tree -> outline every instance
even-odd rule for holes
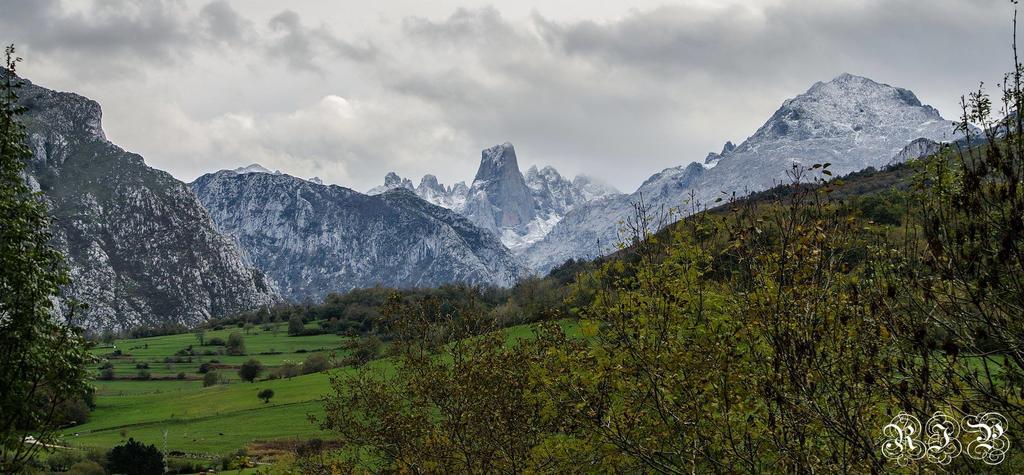
[[[1014,66],[999,85],[1001,98],[994,100],[981,88],[961,99],[961,116],[957,130],[966,137],[964,141],[947,147],[943,152],[921,162],[912,197],[918,224],[887,270],[888,286],[895,290],[888,303],[900,309],[902,318],[893,322],[908,348],[904,372],[911,376],[898,396],[902,405],[924,415],[948,407],[958,407],[969,413],[997,412],[1008,419],[1010,435],[1024,426],[1024,311],[1024,123],[1024,66],[1017,61],[1016,24],[1015,16],[1013,50]]]
[[[288,325],[288,334],[291,336],[297,336],[302,335],[305,331],[305,327],[301,316],[297,315],[293,315],[289,320]]]
[[[301,374],[301,369],[299,365],[291,361],[287,361],[282,364],[273,370],[273,376],[277,378],[292,378]]]
[[[129,437],[128,442],[123,445],[117,446],[110,450],[107,456],[109,472],[130,475],[144,475],[159,474],[164,472],[164,458],[160,451],[152,444],[148,446]]]
[[[313,354],[307,357],[303,363],[302,368],[303,374],[308,374],[321,372],[330,368],[330,363],[326,357],[322,354],[316,353],[318,354]]]
[[[204,374],[203,383],[203,387],[208,387],[216,385],[221,382],[221,378],[219,373],[215,371],[209,371]]]
[[[115,377],[115,373],[113,367],[103,368],[100,372],[99,379],[107,381],[113,380]]]
[[[246,355],[246,350],[243,337],[239,332],[232,332],[229,336],[226,345],[226,350],[227,354],[235,356]]]
[[[331,379],[333,391],[326,401],[322,428],[335,431],[344,448],[328,462],[319,457],[316,466],[303,469],[315,473],[382,471],[389,472],[485,473],[564,472],[586,466],[553,466],[541,443],[550,435],[568,430],[544,415],[558,405],[539,394],[529,372],[538,356],[529,342],[506,346],[504,332],[495,332],[471,339],[494,328],[480,307],[471,303],[457,310],[461,317],[454,319],[432,299],[406,304],[396,295],[384,309],[397,338],[394,344],[397,354],[394,375],[363,369],[355,374],[339,374]],[[305,456],[301,463],[314,462]]]
[[[242,364],[238,371],[240,378],[245,381],[252,382],[263,372],[263,366],[257,359],[251,359]]]
[[[383,344],[377,336],[372,335],[368,337],[350,340],[345,346],[350,352],[350,356],[345,361],[346,364],[354,366],[361,366],[378,357],[381,351]]]
[[[274,396],[274,392],[273,390],[268,388],[263,390],[258,393],[258,398],[264,400],[264,404],[269,403],[269,400]]]
[[[205,342],[205,329],[201,327],[197,327],[193,332],[200,346],[203,346]]]
[[[6,48],[6,68],[0,68],[0,203],[0,473],[19,472],[43,444],[54,443],[55,408],[67,400],[81,397],[87,391],[88,365],[92,360],[81,332],[73,322],[78,304],[62,296],[62,288],[70,282],[63,255],[52,245],[47,204],[40,193],[32,191],[22,177],[31,152],[27,145],[26,133],[17,116],[23,112],[16,93],[20,81],[14,72],[18,59],[13,45]],[[40,442],[35,444],[22,443],[29,434]]]

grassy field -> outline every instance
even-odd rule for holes
[[[107,448],[121,443],[131,437],[163,448],[165,432],[167,450],[213,456],[241,449],[254,440],[321,436],[319,429],[309,421],[308,415],[321,413],[321,399],[329,389],[328,373],[318,373],[299,376],[290,379],[258,380],[254,383],[243,382],[237,375],[237,367],[250,358],[257,359],[269,370],[286,362],[300,363],[312,354],[323,354],[336,361],[345,356],[344,343],[347,338],[332,334],[300,336],[288,336],[285,324],[274,327],[232,328],[205,332],[205,341],[215,338],[227,339],[231,332],[243,334],[247,354],[240,356],[225,355],[223,346],[199,346],[196,334],[184,334],[121,340],[95,348],[93,353],[101,359],[96,369],[106,362],[113,364],[115,380],[96,380],[97,406],[86,423],[66,429],[63,442],[69,446]],[[204,363],[211,364],[227,383],[204,388],[199,367]],[[268,404],[257,398],[257,392],[267,388],[274,390],[274,396]],[[146,366],[151,379],[138,380],[139,366]],[[193,356],[182,356],[182,349],[186,354],[190,348]],[[350,367],[334,371],[353,371]],[[118,349],[121,355],[112,355]]]
[[[342,348],[345,338],[334,334],[303,336],[288,336],[286,324],[280,323],[267,328],[254,327],[247,330],[236,327],[207,331],[205,335],[206,343],[216,338],[227,340],[229,334],[237,332],[243,335],[247,354],[243,356],[226,355],[224,346],[200,346],[197,337],[192,333],[154,337],[121,340],[95,348],[92,353],[113,365],[115,379],[137,379],[140,371],[145,370],[155,379],[174,378],[182,372],[186,379],[202,379],[202,374],[198,373],[199,365],[206,363],[226,369],[235,369],[250,358],[255,358],[267,366],[277,366],[287,362],[300,363],[312,353],[323,353],[329,356],[332,352],[339,356],[344,356]],[[191,350],[192,355],[178,354]],[[306,326],[313,328],[315,323]],[[119,350],[122,354],[114,355]]]
[[[138,372],[134,365],[148,362],[153,376],[168,379],[97,381],[97,406],[87,423],[66,429],[62,439],[66,446],[108,448],[122,443],[131,437],[163,449],[166,433],[166,450],[204,457],[212,457],[231,453],[255,441],[328,437],[308,417],[322,415],[322,399],[330,390],[329,375],[356,371],[349,367],[287,379],[261,380],[251,383],[241,381],[233,369],[223,368],[217,371],[230,377],[229,383],[204,388],[198,370],[200,363],[219,360],[221,365],[237,365],[253,357],[270,367],[289,361],[299,362],[314,353],[343,355],[344,338],[336,335],[288,336],[284,328],[266,330],[254,328],[250,335],[244,335],[248,356],[213,355],[194,357],[192,362],[175,363],[165,366],[164,359],[191,345],[198,351],[219,347],[198,346],[195,335],[189,334],[122,340],[94,350],[98,356],[109,355],[115,348],[122,349],[123,355],[108,360],[114,362],[115,374],[132,376]],[[530,338],[532,329],[525,325],[505,330],[509,339]],[[368,368],[387,373],[392,363],[386,358],[369,363]],[[256,397],[259,390],[271,388],[275,395],[268,404]],[[242,330],[234,328],[207,332],[206,338],[219,337],[226,339],[229,332]],[[172,376],[184,371],[188,378],[180,380]]]

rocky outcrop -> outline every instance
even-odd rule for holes
[[[126,329],[142,325],[157,326],[169,324],[192,325],[213,317],[270,304],[279,299],[262,273],[246,263],[233,241],[217,232],[207,213],[186,185],[167,173],[146,166],[142,157],[124,150],[106,140],[101,124],[101,112],[99,104],[76,94],[57,92],[25,82],[18,95],[27,112],[23,117],[34,154],[28,170],[33,185],[43,192],[51,205],[56,243],[67,255],[72,277],[69,293],[87,305],[83,322],[90,329]]]
[[[482,151],[480,165],[471,187],[462,182],[446,188],[432,175],[425,175],[418,186],[413,188],[410,181],[390,172],[385,178],[385,184],[371,189],[368,194],[378,194],[390,189],[403,188],[413,189],[417,196],[429,202],[458,212],[478,226],[490,230],[499,236],[503,244],[517,254],[531,244],[543,238],[562,218],[570,210],[584,203],[619,193],[614,187],[584,175],[578,175],[571,181],[561,176],[553,167],[547,166],[541,169],[532,166],[524,177],[520,171],[514,147],[508,142]]]

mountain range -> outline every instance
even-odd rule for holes
[[[681,216],[691,210],[714,205],[717,198],[744,195],[790,181],[794,167],[808,169],[815,164],[830,164],[829,170],[836,176],[912,158],[925,153],[924,144],[957,141],[954,123],[942,118],[936,109],[923,104],[911,91],[849,74],[841,74],[830,81],[816,83],[806,92],[788,100],[751,136],[737,146],[727,141],[721,152],[709,154],[703,161],[666,169],[652,176],[631,194],[615,196],[574,208],[542,239],[522,251],[526,263],[533,270],[543,273],[569,259],[588,259],[612,252],[623,238],[621,230],[634,214],[633,204],[641,202],[656,213],[676,209]]]
[[[294,301],[319,301],[328,293],[381,284],[393,287],[424,287],[456,282],[502,286],[510,286],[527,272],[492,233],[475,226],[460,214],[424,201],[402,186],[377,195],[367,195],[342,187],[275,173],[255,165],[246,168],[203,175],[189,185],[209,212],[220,231],[235,238],[251,262],[266,273],[287,299]]]
[[[627,195],[600,181],[583,175],[568,180],[551,167],[520,169],[514,146],[507,142],[482,150],[479,168],[470,184],[442,185],[434,175],[425,175],[417,185],[393,172],[365,194],[313,178],[303,179],[256,165],[207,174],[186,185],[106,140],[102,130],[99,104],[74,94],[57,92],[26,83],[20,95],[34,155],[26,179],[51,202],[55,219],[55,240],[68,254],[74,282],[69,291],[88,304],[87,327],[114,328],[171,323],[190,324],[215,316],[289,300],[315,300],[329,293],[380,284],[397,287],[430,286],[453,282],[506,286],[531,273],[544,273],[567,260],[594,258],[614,250],[637,202],[656,210],[680,209],[676,217],[715,203],[715,199],[758,191],[789,180],[792,169],[827,163],[835,175],[912,159],[935,150],[939,143],[957,140],[953,125],[907,90],[845,73],[784,102],[762,127],[737,146],[730,142],[701,160],[657,172]]]
[[[415,188],[411,180],[402,178],[393,172],[387,174],[383,185],[370,189],[367,194],[377,194],[395,188],[408,189],[424,200],[460,213],[476,225],[500,236],[501,242],[517,254],[541,238],[571,210],[581,204],[606,196],[620,194],[615,188],[600,181],[583,175],[578,175],[571,181],[561,176],[555,168],[548,166],[538,170],[536,166],[531,167],[525,176],[520,171],[514,146],[508,142],[482,150],[479,167],[470,187],[461,181],[452,186],[440,185],[434,175],[425,175]]]

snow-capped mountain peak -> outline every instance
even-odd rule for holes
[[[258,164],[255,163],[244,167],[239,167],[229,171],[237,174],[259,173],[276,174],[280,174],[280,171],[272,171]]]
[[[409,190],[415,190],[415,187],[410,179],[400,177],[397,173],[392,171],[386,174],[383,185],[372,188],[365,194],[372,195],[377,195],[396,188],[405,188]]]
[[[576,206],[605,196],[619,194],[614,188],[599,180],[581,174],[571,181],[563,177],[553,166],[539,168],[535,165],[530,167],[525,176],[520,171],[514,146],[508,142],[481,150],[480,164],[471,186],[462,181],[450,186],[442,185],[434,175],[424,175],[417,186],[393,172],[386,175],[384,184],[368,191],[370,195],[379,194],[395,188],[406,188],[415,192],[418,197],[433,204],[453,210],[465,216],[478,226],[491,231],[500,237],[503,244],[515,252],[540,239],[570,210]]]
[[[817,163],[831,163],[830,171],[838,176],[870,167],[878,167],[926,153],[937,142],[949,142],[957,139],[952,122],[943,119],[936,109],[924,104],[910,91],[844,72],[828,82],[817,82],[805,92],[783,102],[779,109],[752,135],[736,147],[727,142],[720,153],[709,153],[704,162],[668,168],[652,176],[633,194],[594,202],[590,205],[576,207],[540,241],[522,252],[533,269],[543,272],[571,258],[590,258],[612,251],[618,239],[619,222],[630,217],[632,206],[642,196],[646,203],[660,209],[688,209],[692,206],[713,205],[715,199],[727,195],[741,195],[766,189],[789,180],[788,173],[795,162],[809,167]],[[922,137],[932,142],[919,141],[907,149],[908,144]],[[697,203],[688,201],[692,195]]]

